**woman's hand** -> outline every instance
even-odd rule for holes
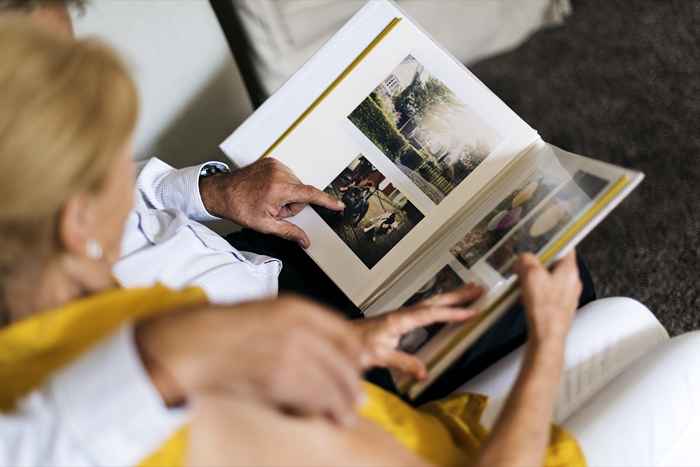
[[[367,368],[379,366],[395,369],[408,374],[419,380],[428,376],[424,363],[413,355],[397,350],[398,345],[402,336],[416,329],[440,322],[457,322],[467,320],[477,315],[478,310],[463,307],[472,302],[480,296],[483,291],[480,287],[471,284],[454,291],[438,295],[410,307],[400,309],[374,318],[370,318],[353,322],[360,338],[364,350],[363,355],[363,366]]]
[[[519,277],[523,300],[529,323],[529,342],[522,362],[519,376],[486,442],[482,447],[475,462],[474,466],[501,467],[543,465],[549,436],[554,404],[559,393],[561,376],[564,360],[565,340],[572,323],[582,286],[578,274],[575,253],[571,252],[558,262],[550,273],[542,264],[537,257],[531,254],[524,254],[518,260],[516,271]]]
[[[212,307],[201,310],[168,313],[138,324],[136,330],[136,342],[146,367],[164,399],[171,403],[204,393],[229,393],[239,397],[250,397],[287,412],[306,415],[321,415],[340,423],[351,423],[354,419],[357,406],[363,398],[361,383],[361,342],[350,323],[335,315],[332,311],[303,299],[288,297],[275,300],[253,302],[232,307]]]
[[[531,254],[525,254],[520,257],[514,271],[519,275],[522,294],[522,301],[527,313],[529,324],[529,339],[535,344],[552,340],[558,342],[563,342],[571,326],[582,289],[574,250],[559,261],[550,272],[542,265],[537,257]]]

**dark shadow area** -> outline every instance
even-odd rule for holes
[[[638,299],[649,307],[673,335],[700,328],[700,134],[698,127],[700,116],[700,2],[685,0],[589,0],[573,2],[574,13],[563,27],[541,31],[515,51],[479,63],[471,67],[472,71],[542,135],[544,139],[567,150],[643,171],[647,177],[638,190],[583,242],[579,250],[587,259],[600,297],[622,295]]]

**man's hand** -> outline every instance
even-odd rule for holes
[[[220,307],[164,314],[136,325],[136,342],[145,365],[166,402],[172,403],[205,393],[224,393],[254,398],[287,412],[309,415],[323,415],[339,423],[352,423],[356,409],[363,397],[361,386],[361,343],[350,324],[323,307],[298,298],[283,299],[255,302],[227,308]]]
[[[310,185],[304,185],[283,163],[268,157],[230,174],[211,176],[200,180],[200,191],[205,208],[213,215],[228,219],[242,226],[264,233],[274,234],[283,238],[297,242],[304,248],[308,248],[310,244],[309,238],[304,231],[297,226],[285,220],[297,214],[309,203],[337,211],[343,210],[344,206],[340,201]]]
[[[423,362],[413,355],[397,350],[398,345],[402,336],[416,329],[440,322],[458,322],[467,320],[477,315],[479,311],[463,307],[475,300],[483,293],[481,288],[471,284],[453,291],[435,296],[413,306],[397,310],[374,318],[370,318],[353,322],[362,340],[365,356],[363,364],[367,367],[379,366],[392,368],[410,375],[419,380],[424,379],[427,375],[427,371]]]

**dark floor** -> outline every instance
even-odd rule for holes
[[[573,2],[574,12],[564,26],[539,32],[516,51],[483,62],[470,68],[549,142],[571,151],[643,171],[647,177],[640,187],[600,226],[584,241],[579,250],[588,261],[600,296],[624,295],[636,298],[648,305],[673,335],[700,328],[700,83],[700,0],[589,0]]]

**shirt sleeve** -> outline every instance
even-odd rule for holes
[[[195,166],[180,169],[176,169],[164,162],[156,158],[152,158],[143,164],[136,182],[137,189],[150,207],[157,209],[175,209],[183,212],[191,219],[201,222],[219,220],[219,218],[211,215],[206,209],[202,200],[199,188],[199,177],[202,167],[213,164],[228,168],[226,164],[216,161],[211,161]]]
[[[0,466],[64,465],[81,466],[136,465],[152,453],[180,427],[186,422],[186,412],[181,409],[167,409],[141,364],[133,339],[133,330],[130,326],[124,328],[100,346],[54,376],[44,387],[25,398],[14,413],[0,416]]]

